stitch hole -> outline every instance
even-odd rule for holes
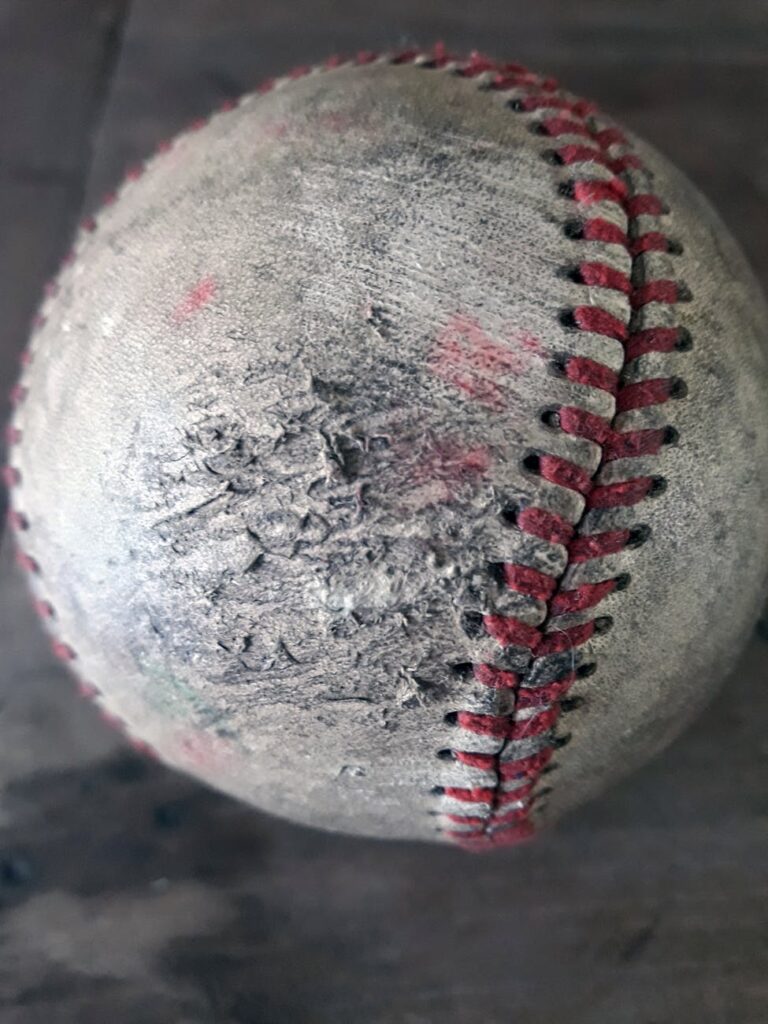
[[[10,510],[8,514],[8,522],[11,528],[20,531],[25,531],[29,529],[30,525],[28,518],[22,513],[15,510]]]
[[[558,194],[564,198],[575,199],[575,183],[572,179],[561,183],[558,186]]]
[[[562,326],[568,329],[578,329],[579,326],[576,320],[575,315],[573,310],[569,308],[561,311],[558,315],[558,320]]]
[[[561,749],[569,744],[572,739],[572,733],[568,732],[560,736],[554,736],[551,745],[555,749]]]
[[[541,465],[540,455],[534,453],[530,453],[523,458],[521,464],[523,469],[533,474],[540,475]]]
[[[565,266],[560,269],[560,275],[566,279],[578,284],[584,284],[581,268],[577,266]]]
[[[459,713],[456,711],[450,711],[445,714],[443,720],[446,725],[455,726],[458,724],[458,717]]]
[[[576,673],[577,678],[583,679],[593,675],[597,669],[597,664],[594,662],[590,662],[579,666],[576,670],[575,675]]]
[[[647,497],[656,497],[664,493],[667,488],[667,479],[661,476],[656,476],[652,478],[651,484],[647,493]]]
[[[578,220],[569,220],[563,226],[563,232],[566,237],[576,240],[581,240],[584,236],[584,225],[582,221]]]
[[[520,113],[525,112],[525,105],[523,100],[519,98],[513,98],[507,101],[506,106],[511,110],[515,112]]]
[[[602,616],[595,619],[593,622],[594,631],[595,635],[603,635],[610,631],[613,625],[613,620],[612,616]]]
[[[564,162],[562,157],[558,151],[554,149],[547,149],[542,152],[541,156],[544,161],[553,166],[563,166]]]
[[[620,591],[626,590],[631,581],[631,575],[628,573],[622,573],[614,579],[615,590]]]
[[[549,373],[555,377],[562,378],[566,377],[567,371],[568,355],[561,353],[555,353],[552,357],[548,365]]]
[[[505,576],[504,563],[500,562],[492,562],[487,564],[486,570],[491,579],[498,585],[504,585],[506,581]]]
[[[505,526],[512,527],[517,526],[517,519],[520,512],[520,506],[514,503],[506,503],[500,511],[499,515],[502,522]]]
[[[684,251],[684,246],[679,240],[673,239],[667,239],[667,252],[672,255],[681,255]]]
[[[586,703],[586,699],[581,696],[566,697],[558,703],[562,713],[567,714],[581,707]]]
[[[561,426],[559,411],[559,407],[551,407],[543,410],[540,414],[540,420],[545,427],[552,430],[559,430]]]
[[[689,352],[693,347],[693,340],[689,330],[681,326],[678,330],[678,337],[675,346],[675,350],[679,352]]]
[[[693,293],[687,284],[680,282],[677,286],[677,302],[690,302],[693,297]]]
[[[557,762],[551,762],[545,766],[540,773],[543,776],[559,770],[560,766]]]
[[[455,761],[455,756],[453,750],[449,748],[441,748],[435,752],[435,756],[442,761]]]
[[[455,674],[461,678],[468,678],[472,676],[474,672],[474,664],[470,662],[462,662],[450,665],[450,670]]]
[[[645,524],[639,524],[631,529],[629,535],[626,546],[630,548],[635,548],[640,546],[647,542],[650,537],[652,532],[650,527]]]
[[[430,793],[436,796],[444,795],[445,791],[445,787],[440,785],[436,785],[431,788]]]
[[[667,446],[676,445],[678,442],[680,437],[679,432],[675,427],[669,425],[663,429],[664,431],[662,439],[662,443]]]
[[[673,399],[682,399],[688,396],[688,387],[684,379],[677,377],[679,378],[673,378],[670,382],[669,397]]]
[[[460,623],[461,629],[469,638],[474,639],[481,637],[484,633],[483,617],[481,613],[477,612],[464,612],[461,616]]]

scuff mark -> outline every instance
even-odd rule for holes
[[[506,329],[502,340],[498,341],[487,332],[476,318],[464,313],[456,313],[438,333],[428,358],[428,364],[432,373],[461,392],[468,398],[494,411],[501,411],[506,403],[504,377],[517,377],[527,371],[535,359],[543,354],[543,346],[529,331],[513,328]]]
[[[195,313],[211,301],[218,289],[213,277],[207,276],[198,281],[186,294],[173,311],[172,319],[175,324],[179,324],[187,320]]]

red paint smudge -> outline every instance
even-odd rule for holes
[[[184,764],[201,771],[221,770],[231,761],[233,753],[232,745],[224,739],[213,735],[201,729],[186,729],[176,733],[172,739],[172,744],[177,750]]]
[[[263,124],[262,131],[265,137],[271,140],[279,140],[284,139],[288,136],[289,130],[288,122],[284,120],[270,119]]]
[[[180,323],[186,320],[196,312],[211,301],[217,289],[215,281],[210,276],[200,280],[185,296],[175,309],[172,316],[174,323]]]
[[[497,341],[484,330],[478,320],[466,314],[456,313],[439,332],[429,356],[429,367],[434,374],[463,393],[469,398],[494,411],[502,411],[506,405],[504,377],[518,376],[528,370],[535,357],[543,354],[542,344],[529,332],[514,328],[505,331],[503,341]]]
[[[428,444],[409,468],[407,474],[407,483],[409,494],[409,505],[421,508],[434,504],[454,501],[464,487],[473,488],[485,477],[492,464],[491,450],[485,445],[468,446],[459,439],[452,437],[433,437],[428,438]]]

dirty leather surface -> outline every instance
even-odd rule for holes
[[[581,243],[561,234],[574,203],[556,189],[565,172],[540,159],[544,146],[502,100],[442,71],[380,65],[322,72],[254,98],[179,141],[99,217],[97,233],[83,237],[34,342],[17,422],[24,438],[13,459],[22,476],[14,501],[31,522],[23,546],[41,565],[38,593],[56,607],[55,633],[76,650],[78,675],[102,689],[104,705],[172,764],[265,809],[310,824],[369,835],[436,839],[432,786],[473,784],[467,770],[436,761],[438,748],[496,749],[446,726],[444,714],[457,708],[490,711],[488,692],[451,672],[450,665],[498,656],[487,640],[471,641],[461,628],[461,612],[490,608],[536,623],[540,610],[493,586],[486,563],[516,560],[565,569],[564,554],[511,530],[498,515],[509,500],[546,501],[577,519],[580,499],[521,470],[522,457],[541,447],[595,471],[597,446],[544,430],[541,407],[567,403],[610,416],[610,397],[552,376],[549,355],[570,350],[620,369],[620,344],[562,327],[559,310],[584,300],[584,290],[558,272],[581,258]],[[596,659],[599,671],[576,686],[587,702],[568,717],[572,741],[564,751],[542,821],[553,819],[653,753],[686,722],[730,667],[756,611],[765,577],[767,415],[765,405],[764,308],[734,243],[692,186],[646,146],[637,145],[670,209],[664,229],[685,246],[673,265],[694,295],[674,312],[696,340],[693,352],[652,357],[654,374],[684,377],[689,396],[663,412],[681,436],[646,468],[667,478],[667,492],[629,514],[652,527],[652,541],[589,568],[603,578],[629,571],[632,586],[600,604],[615,625],[578,655]],[[445,358],[481,336],[507,353],[486,389],[469,397]],[[621,314],[624,299],[596,288],[590,301]],[[602,515],[594,530],[627,526],[620,510]],[[642,409],[630,415],[632,428],[658,424]],[[583,566],[568,571],[573,586],[588,580]]]

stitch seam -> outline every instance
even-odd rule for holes
[[[573,406],[544,412],[543,422],[600,446],[599,464],[593,474],[559,457],[540,452],[523,460],[523,466],[551,482],[585,496],[584,511],[576,524],[556,520],[546,509],[522,508],[515,523],[522,532],[567,546],[568,556],[562,572],[545,582],[514,563],[501,568],[506,585],[518,593],[543,601],[547,609],[540,629],[502,615],[484,614],[482,624],[503,650],[510,644],[528,649],[528,670],[512,676],[489,664],[474,666],[473,677],[486,685],[505,685],[514,700],[511,712],[488,715],[460,711],[446,720],[470,735],[498,739],[501,744],[494,755],[452,749],[453,759],[496,777],[473,808],[461,810],[461,803],[472,803],[473,787],[438,787],[439,795],[447,802],[445,835],[471,851],[516,843],[534,833],[533,812],[537,800],[552,790],[538,787],[543,774],[552,769],[554,753],[568,738],[555,735],[560,715],[584,702],[566,695],[580,674],[573,670],[541,686],[534,677],[550,657],[576,650],[613,625],[610,616],[600,616],[563,630],[551,628],[559,615],[595,610],[608,595],[630,584],[629,574],[566,590],[569,567],[641,544],[649,537],[645,526],[594,534],[582,532],[590,510],[629,507],[663,491],[665,478],[646,475],[618,482],[600,483],[602,469],[615,460],[659,454],[662,445],[678,440],[673,428],[622,431],[618,419],[623,413],[685,396],[685,383],[672,377],[627,382],[623,377],[632,360],[647,352],[689,349],[691,339],[680,328],[643,328],[638,318],[649,303],[674,305],[691,297],[680,283],[662,277],[644,281],[644,254],[681,251],[661,230],[646,231],[639,218],[668,212],[660,198],[641,190],[634,174],[645,170],[634,152],[615,154],[614,147],[629,148],[629,141],[617,128],[597,128],[598,109],[591,104],[536,88],[536,84],[518,82],[517,87],[532,90],[509,101],[511,109],[527,114],[556,110],[559,116],[541,118],[531,126],[539,135],[581,137],[595,145],[568,143],[542,154],[549,162],[565,167],[603,167],[615,176],[606,180],[574,179],[558,189],[582,208],[582,216],[563,225],[567,237],[618,245],[628,254],[632,266],[629,274],[601,261],[586,260],[567,272],[573,282],[620,292],[628,298],[629,314],[626,323],[600,306],[578,306],[562,315],[564,327],[600,334],[622,343],[624,354],[620,372],[577,355],[554,361],[557,370],[572,381],[608,392],[615,397],[615,411],[610,421]],[[618,204],[629,223],[627,232],[589,211],[594,205]],[[532,755],[522,740],[541,744]],[[509,780],[517,784],[509,793],[504,788]],[[519,805],[509,814],[510,800]],[[584,665],[592,674],[594,663]]]

